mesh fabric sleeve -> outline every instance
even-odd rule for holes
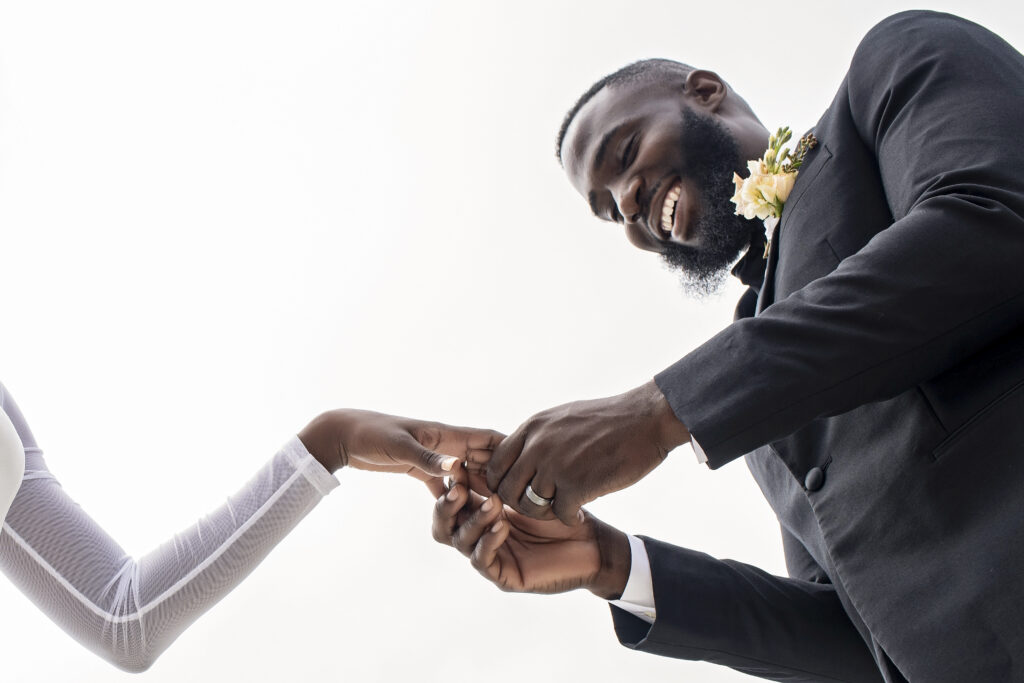
[[[0,384],[0,405],[14,423],[25,448],[26,469],[22,485],[7,515],[0,538],[0,568],[44,613],[81,644],[125,671],[144,671],[190,624],[245,578],[281,539],[338,483],[306,450],[294,436],[251,480],[216,510],[139,559],[131,557],[68,496],[46,466],[43,456],[16,405]]]

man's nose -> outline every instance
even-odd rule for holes
[[[627,180],[618,194],[617,201],[619,212],[623,217],[626,223],[637,223],[641,218],[641,193],[643,186],[643,180],[641,176],[637,175]]]

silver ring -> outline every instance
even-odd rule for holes
[[[546,498],[539,495],[532,489],[532,485],[527,485],[525,492],[526,497],[534,504],[539,507],[546,507],[551,505],[553,499]]]

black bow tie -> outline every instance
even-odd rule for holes
[[[736,277],[745,285],[759,292],[764,279],[767,262],[764,256],[767,243],[767,239],[764,227],[759,222],[756,228],[751,229],[750,244],[745,255],[734,267],[731,272]]]

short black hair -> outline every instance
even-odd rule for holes
[[[582,107],[603,88],[627,83],[652,82],[677,77],[685,77],[694,69],[690,66],[674,60],[659,58],[651,58],[637,61],[629,64],[595,82],[576,102],[566,114],[559,130],[555,150],[560,163],[563,142],[569,126]]]

